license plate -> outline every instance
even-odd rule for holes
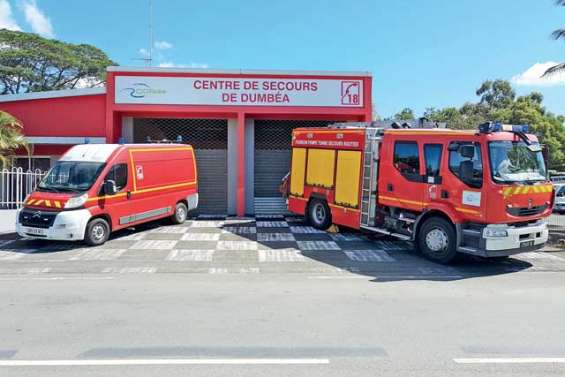
[[[26,231],[27,234],[36,235],[44,235],[46,234],[46,230],[45,229],[37,228],[27,228]]]
[[[523,248],[534,246],[534,241],[532,240],[528,241],[527,241],[520,243],[520,247]]]

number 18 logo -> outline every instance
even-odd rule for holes
[[[341,105],[360,105],[360,97],[361,83],[358,81],[341,81]]]

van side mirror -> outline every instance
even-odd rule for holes
[[[104,194],[107,195],[114,195],[117,193],[116,184],[114,180],[108,180],[104,181]]]
[[[473,159],[475,154],[475,149],[474,145],[461,145],[459,148],[459,153],[462,157],[470,159]]]

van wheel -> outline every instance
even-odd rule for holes
[[[418,243],[419,249],[425,257],[435,262],[443,264],[447,264],[453,261],[457,254],[456,247],[456,236],[454,228],[448,221],[438,217],[433,217],[426,220],[420,229],[418,236]]]
[[[176,204],[175,212],[171,218],[173,223],[176,224],[181,224],[185,222],[187,218],[188,211],[187,206],[183,203],[181,202]]]
[[[110,232],[110,228],[108,222],[100,217],[89,222],[86,229],[84,240],[87,245],[93,246],[102,245],[108,240]]]
[[[332,222],[330,209],[325,201],[316,199],[313,199],[310,203],[308,207],[308,219],[311,225],[318,229],[325,230],[330,227]]]

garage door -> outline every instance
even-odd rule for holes
[[[178,136],[182,137],[183,142],[189,143],[194,147],[198,166],[199,194],[200,199],[197,214],[227,214],[227,120],[221,119],[134,119],[134,143],[144,143],[150,140],[154,142],[160,140],[176,140]]]
[[[291,156],[291,137],[293,129],[301,127],[323,127],[335,122],[331,121],[297,121],[275,120],[255,120],[255,153],[254,166],[255,214],[278,214],[286,212],[286,205],[284,200],[278,190],[282,178],[289,172]]]

